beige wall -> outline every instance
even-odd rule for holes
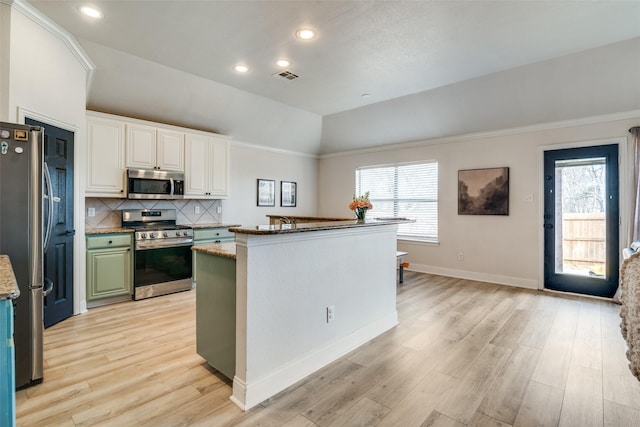
[[[231,195],[229,199],[222,201],[222,218],[223,222],[235,221],[245,225],[269,224],[266,215],[294,215],[301,216],[317,214],[317,157],[292,152],[273,150],[267,148],[245,144],[235,141],[231,141]],[[275,207],[257,207],[257,179],[268,179],[276,181],[276,194]],[[282,180],[297,182],[297,207],[280,207],[280,184]]]
[[[543,147],[550,146],[561,147],[593,141],[600,143],[626,141],[629,127],[640,124],[640,111],[623,115],[631,118],[609,121],[603,118],[589,124],[555,124],[513,131],[421,142],[390,147],[383,151],[366,151],[322,157],[319,162],[319,214],[340,216],[351,214],[347,207],[354,190],[354,169],[359,166],[386,164],[424,160],[437,160],[439,164],[439,243],[399,242],[398,248],[409,252],[407,259],[415,270],[534,288],[540,287],[541,191],[541,162]],[[502,166],[510,167],[510,216],[457,216],[457,170]],[[628,217],[625,208],[629,200],[621,194],[623,225],[628,224]],[[628,191],[629,181],[628,174],[621,176],[622,191]],[[621,174],[626,172],[627,153],[622,152]],[[464,252],[464,261],[457,261],[458,252]],[[525,200],[527,195],[533,195],[532,203]]]

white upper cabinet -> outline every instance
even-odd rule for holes
[[[184,171],[184,159],[185,149],[184,144],[185,136],[184,132],[179,132],[166,129],[158,129],[157,134],[157,163],[160,169],[165,170]]]
[[[102,115],[87,114],[87,134],[88,146],[86,192],[86,197],[107,197],[122,198],[126,197],[125,186],[125,125],[122,121],[106,118]]]
[[[127,124],[126,157],[126,167],[140,169],[153,169],[177,171],[184,171],[184,133],[179,132],[135,123],[137,124]]]
[[[185,198],[207,198],[214,199],[227,198],[229,194],[229,170],[230,150],[228,138],[203,134],[193,134],[187,133],[185,147],[186,158],[185,169]]]
[[[86,191],[86,197],[126,197],[125,179],[126,169],[136,169],[178,171],[185,173],[185,198],[221,199],[229,197],[229,180],[230,146],[229,138],[221,135],[102,113],[87,111],[88,155]]]

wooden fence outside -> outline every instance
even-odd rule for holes
[[[606,257],[606,242],[605,238],[606,234],[605,213],[574,213],[570,214],[564,213],[562,227],[562,258],[564,267],[579,269],[587,269],[593,271],[597,271],[604,268]]]

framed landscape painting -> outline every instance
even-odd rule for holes
[[[458,170],[458,215],[509,215],[509,167],[463,170]]]

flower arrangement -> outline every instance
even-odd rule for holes
[[[358,221],[364,221],[366,214],[368,210],[374,208],[369,199],[370,193],[367,191],[364,196],[360,196],[356,197],[354,193],[353,200],[349,205],[349,208],[355,212]]]

